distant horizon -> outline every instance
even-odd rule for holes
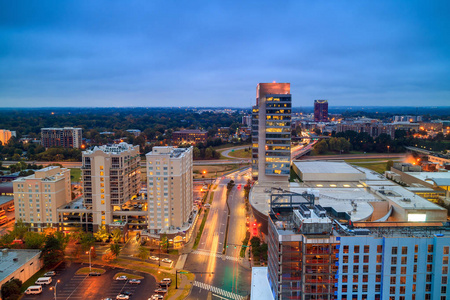
[[[347,1],[194,1],[184,2],[135,0],[130,3],[103,1],[47,1],[33,2],[18,0],[0,2],[0,105],[7,107],[59,107],[63,106],[96,107],[153,107],[164,103],[166,107],[192,106],[199,107],[212,106],[250,107],[255,103],[257,83],[274,82],[290,82],[294,107],[310,106],[314,99],[328,99],[334,106],[397,105],[419,106],[425,103],[436,107],[450,104],[450,40],[448,36],[450,2],[443,0],[429,1],[417,0],[351,2]]]

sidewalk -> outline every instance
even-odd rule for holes
[[[178,277],[178,289],[175,291],[177,292],[166,299],[170,299],[174,300],[179,298],[180,297],[184,296],[183,299],[187,297],[190,293],[192,286],[192,281],[194,280],[190,280],[183,274],[179,274]],[[172,281],[172,285],[176,284]]]

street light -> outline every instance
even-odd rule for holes
[[[90,251],[85,253],[88,254],[89,254],[89,268],[91,273],[91,250],[95,247],[92,247],[88,250]]]
[[[53,286],[55,287],[51,287],[50,290],[52,290],[53,288],[54,293],[54,299],[56,300],[57,298],[56,299],[57,295],[56,290],[57,284],[61,281],[59,279],[55,282],[57,283]]]

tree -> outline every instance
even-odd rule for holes
[[[138,251],[138,255],[137,255],[140,259],[145,260],[149,257],[149,251],[146,247],[142,246],[140,246]]]
[[[110,262],[116,259],[116,255],[113,252],[109,251],[107,252],[102,256],[102,260],[106,262]]]
[[[26,232],[28,232],[28,225],[25,224],[22,219],[19,219],[14,225],[13,231],[12,232],[15,239],[23,239],[25,235]]]
[[[48,235],[45,240],[45,244],[43,249],[41,253],[41,258],[43,259],[44,267],[48,268],[56,265],[61,261],[63,260],[64,256],[64,248],[62,243],[60,239],[57,238],[53,235]]]
[[[87,232],[89,233],[83,233],[81,237],[80,241],[82,248],[83,251],[88,251],[95,243],[95,239],[91,232]]]
[[[115,243],[113,244],[111,244],[110,247],[110,251],[117,257],[119,254],[121,249],[120,248],[119,244]]]
[[[388,160],[387,163],[387,168],[386,168],[389,172],[391,169],[392,166],[393,168],[394,162],[392,160]]]
[[[112,231],[111,236],[111,238],[114,243],[119,243],[122,238],[122,234],[123,235],[121,230],[119,229],[121,228],[116,228]]]
[[[21,294],[20,288],[22,287],[22,281],[16,278],[13,279],[8,281],[4,283],[1,287],[1,298],[7,300],[12,299],[19,299]]]
[[[316,143],[314,147],[314,152],[315,150],[318,154],[322,154],[325,153],[328,149],[328,145],[326,141],[324,140],[322,140],[317,143]]]
[[[109,233],[106,228],[106,226],[102,225],[96,233],[94,233],[94,237],[98,240],[100,241],[107,242],[109,238]]]
[[[26,232],[24,237],[24,241],[27,249],[40,249],[43,245],[45,241],[45,235],[35,232]]]

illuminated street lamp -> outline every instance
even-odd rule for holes
[[[91,247],[88,252],[85,253],[88,254],[89,254],[89,267],[91,273],[91,250],[95,247]]]
[[[56,282],[55,286],[51,287],[50,286],[50,290],[53,290],[54,292],[54,299],[56,300],[57,298],[56,288],[58,283],[60,282],[59,278]]]

